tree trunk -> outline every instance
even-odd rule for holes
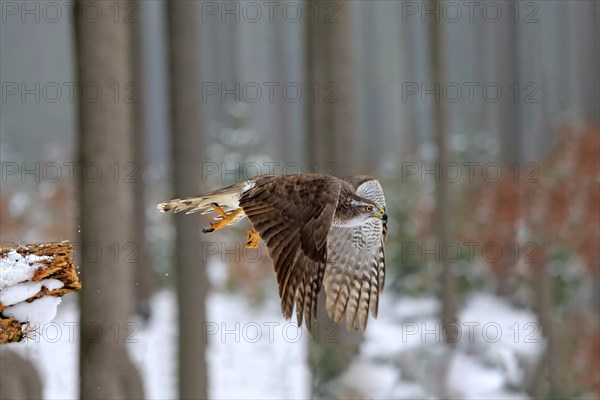
[[[532,265],[533,269],[533,285],[536,291],[536,306],[539,325],[546,340],[546,346],[535,369],[533,378],[529,388],[530,394],[535,398],[543,398],[548,391],[557,392],[559,388],[558,381],[557,350],[556,335],[554,331],[553,312],[552,307],[553,285],[551,273],[547,269],[547,256],[543,253],[540,260]],[[562,390],[568,390],[568,385],[565,385]]]
[[[520,110],[519,103],[515,101],[515,93],[521,97],[524,92],[522,84],[519,80],[518,29],[519,24],[515,24],[513,18],[501,18],[498,23],[486,24],[486,28],[489,30],[491,46],[488,47],[487,59],[491,61],[489,68],[491,75],[485,80],[501,90],[497,92],[493,87],[485,91],[486,100],[489,118],[489,125],[494,136],[500,144],[499,155],[505,166],[522,160],[521,149],[521,139]],[[519,7],[519,3],[512,0],[500,3],[504,14],[509,15],[509,10]]]
[[[456,339],[459,332],[451,328],[457,320],[455,280],[449,260],[442,256],[441,261],[441,291],[442,310],[440,318],[443,329],[445,340],[449,343]],[[436,237],[441,249],[449,242],[451,233],[449,229],[450,203],[448,192],[448,183],[441,175],[436,182]],[[434,103],[433,116],[433,124],[435,131],[435,139],[437,150],[437,161],[439,170],[443,171],[448,160],[447,137],[447,124],[444,103],[444,98]],[[430,55],[431,75],[433,83],[443,84],[444,74],[443,51],[442,39],[443,35],[441,22],[430,21]],[[441,5],[439,1],[435,1],[431,8],[440,9]]]
[[[6,348],[0,350],[0,382],[3,382],[0,386],[0,398],[4,399],[19,400],[27,400],[42,399],[42,383],[36,368],[31,362],[23,358],[16,353]]]
[[[141,398],[143,393],[141,380],[127,353],[125,338],[132,323],[130,320],[134,309],[133,268],[128,253],[135,244],[131,221],[134,211],[134,202],[131,170],[132,140],[132,108],[126,95],[131,78],[130,71],[130,29],[122,19],[115,21],[114,7],[123,10],[126,2],[99,2],[81,0],[75,4],[77,55],[80,93],[79,104],[79,196],[81,211],[81,278],[84,284],[81,294],[80,397],[90,399]],[[91,19],[84,10],[98,9],[98,18]],[[92,92],[86,88],[99,89]]]
[[[306,10],[314,10],[307,15],[306,40],[306,80],[307,94],[306,98],[307,126],[307,155],[310,163],[318,163],[319,172],[330,173],[340,176],[350,175],[357,172],[355,141],[356,136],[355,105],[353,81],[354,71],[352,34],[351,30],[353,9],[353,3],[343,1],[331,2],[312,0],[307,4]],[[337,5],[337,12],[331,21],[324,16],[333,4]]]
[[[571,67],[567,81],[569,82],[571,102],[579,116],[587,120],[597,121],[600,116],[600,94],[598,89],[600,82],[598,71],[600,64],[598,56],[598,38],[600,31],[598,16],[600,7],[596,1],[585,1],[574,3],[570,3],[565,16],[569,30],[563,34],[568,37],[571,44],[568,49],[567,58]],[[589,49],[596,49],[594,52]]]
[[[147,159],[147,138],[146,113],[147,103],[146,98],[147,88],[144,70],[143,21],[145,21],[142,2],[136,0],[137,9],[141,11],[137,23],[130,24],[132,39],[132,49],[133,81],[137,89],[137,95],[132,106],[134,115],[133,124],[133,158],[136,170],[138,172],[136,181],[132,183],[134,191],[134,200],[135,204],[133,218],[134,242],[136,246],[136,261],[134,265],[135,291],[135,311],[145,319],[150,317],[150,308],[149,301],[154,291],[153,271],[151,263],[148,245],[145,234],[146,226],[146,202],[145,189],[147,185],[146,179]]]
[[[177,197],[196,195],[200,190],[197,177],[201,176],[202,160],[201,143],[199,62],[198,3],[193,1],[169,1],[167,6],[170,58],[171,110],[171,128],[174,189]],[[207,288],[207,280],[204,263],[200,251],[199,228],[201,224],[197,215],[175,216],[176,236],[176,263],[179,315],[179,398],[186,399],[208,398],[207,370],[205,357],[206,345],[201,339],[206,318],[205,299]]]
[[[353,88],[353,45],[351,41],[352,12],[354,5],[350,2],[335,1],[337,12],[334,18],[338,21],[330,21],[323,16],[333,3],[314,0],[307,4],[306,10],[312,10],[306,20],[306,86],[308,90],[306,98],[306,155],[310,166],[315,166],[316,172],[344,176],[356,173],[358,168],[355,155],[355,132]],[[328,392],[328,383],[345,371],[358,349],[363,336],[355,331],[347,331],[344,323],[335,325],[328,317],[325,306],[325,295],[320,293],[317,308],[317,322],[314,326],[313,339],[310,344],[309,359],[313,376],[313,397],[330,397],[336,394]]]

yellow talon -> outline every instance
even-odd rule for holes
[[[203,229],[203,232],[206,233],[212,232],[223,228],[227,226],[232,223],[236,216],[242,212],[242,208],[237,209],[228,214],[219,206],[217,204],[213,204],[213,208],[218,214],[222,216],[221,220],[215,223],[211,223],[210,227]]]
[[[252,229],[251,230],[247,230],[248,235],[248,239],[246,244],[245,247],[248,248],[257,248],[259,245],[260,237],[258,232]]]

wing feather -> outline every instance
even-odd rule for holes
[[[294,176],[270,177],[267,181],[257,180],[254,187],[243,194],[239,202],[249,220],[265,242],[274,264],[284,316],[289,320],[295,306],[298,323],[300,326],[304,320],[309,328],[316,312],[316,299],[324,274],[327,255],[327,242],[331,225],[335,212],[341,188],[341,182],[337,178],[324,175],[300,175]]]

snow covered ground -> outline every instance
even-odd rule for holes
[[[419,398],[486,399],[524,399],[528,397],[521,389],[526,381],[526,367],[535,361],[543,348],[543,340],[533,313],[514,308],[501,299],[485,293],[480,293],[472,296],[459,316],[459,322],[454,327],[456,348],[452,349],[444,344],[443,329],[437,319],[439,304],[435,298],[403,298],[397,299],[384,295],[380,307],[379,319],[370,323],[360,354],[351,367],[340,380],[340,384],[349,386],[347,392],[362,393],[365,397],[372,393],[374,398],[414,399]]]
[[[209,365],[210,397],[218,399],[255,398],[307,398],[310,385],[310,377],[306,362],[307,352],[306,332],[298,329],[295,324],[286,322],[280,317],[278,307],[255,308],[248,306],[248,300],[241,296],[213,292],[208,299],[208,315],[207,336],[198,340],[207,340],[209,344],[207,358]],[[49,323],[38,325],[32,339],[24,343],[12,344],[8,346],[41,367],[40,374],[44,383],[44,399],[74,399],[78,397],[78,309],[73,295],[67,295],[55,319]],[[144,380],[148,399],[177,399],[176,360],[176,300],[173,292],[163,291],[154,296],[152,303],[154,317],[138,331],[131,330],[126,338],[132,359],[138,364]],[[173,323],[165,323],[164,315],[173,319]],[[140,321],[136,326],[142,326]]]
[[[434,298],[394,298],[388,295],[383,297],[378,320],[371,321],[359,355],[338,380],[336,392],[345,397],[416,399],[454,398],[459,399],[522,399],[528,397],[519,389],[524,379],[524,365],[535,359],[543,347],[540,332],[536,331],[535,318],[532,313],[513,308],[502,300],[486,294],[479,294],[472,297],[460,314],[461,337],[453,351],[445,346],[435,316],[439,306]],[[310,373],[307,367],[307,333],[284,321],[276,298],[268,299],[259,307],[249,306],[248,299],[241,295],[216,292],[209,295],[207,336],[198,340],[208,340],[210,396],[217,399],[258,398],[308,398],[310,391]],[[30,342],[9,345],[40,366],[44,385],[44,397],[48,399],[69,399],[78,397],[77,365],[78,361],[78,311],[73,295],[67,295],[54,322],[39,326],[36,336]],[[172,292],[162,291],[151,300],[155,316],[142,329],[129,335],[131,356],[140,368],[146,387],[147,397],[153,399],[176,399],[176,324],[163,323],[165,314],[175,319],[176,298]]]

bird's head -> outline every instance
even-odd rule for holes
[[[344,215],[339,215],[339,220],[337,221],[337,225],[347,227],[351,227],[363,224],[373,219],[387,220],[387,214],[385,209],[380,207],[377,203],[362,197],[356,196],[350,200],[344,213]]]
[[[382,208],[376,203],[368,199],[364,198],[360,198],[352,200],[352,204],[354,208],[356,216],[361,216],[367,219],[373,218],[385,220],[387,219],[386,209]]]

